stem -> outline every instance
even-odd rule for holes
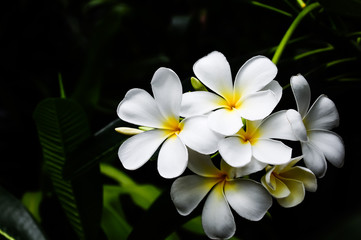
[[[9,240],[16,240],[14,238],[9,235],[5,232],[0,229],[0,236],[2,236]]]
[[[298,60],[305,57],[315,54],[324,52],[333,50],[334,48],[333,46],[329,44],[327,47],[323,48],[321,48],[309,51],[298,55],[294,57],[294,60]]]
[[[58,77],[60,92],[60,96],[62,99],[66,99],[66,96],[63,84],[62,77],[61,73],[58,73]]]
[[[325,67],[327,68],[332,66],[338,64],[346,62],[353,61],[357,60],[357,57],[351,57],[349,58],[345,58],[332,61],[328,63],[327,63]]]
[[[286,32],[277,48],[277,49],[272,59],[273,64],[277,64],[290,38],[300,22],[308,13],[317,8],[321,6],[318,2],[316,2],[307,6],[299,13],[290,26]]]
[[[251,4],[256,5],[254,6],[262,7],[269,10],[274,11],[289,17],[292,17],[292,14],[277,8],[273,7],[269,5],[264,4],[256,1],[251,1]]]

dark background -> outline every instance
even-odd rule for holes
[[[42,155],[32,114],[37,104],[46,97],[60,97],[57,74],[61,73],[67,97],[75,99],[85,108],[93,133],[116,118],[116,106],[130,88],[136,87],[150,90],[150,81],[154,72],[161,66],[172,68],[185,83],[193,76],[192,67],[195,61],[214,50],[222,52],[230,62],[234,77],[242,64],[250,57],[260,54],[272,58],[275,49],[300,9],[295,1],[274,1],[267,3],[292,14],[288,16],[252,4],[248,1],[129,1],[104,0],[82,1],[59,0],[47,1],[19,1],[8,1],[0,7],[0,184],[19,199],[25,191],[38,190],[42,184]],[[340,114],[340,127],[333,129],[344,139],[346,150],[345,166],[339,170],[329,164],[326,176],[318,181],[317,193],[307,193],[303,203],[291,209],[283,209],[275,203],[270,211],[272,218],[267,233],[257,230],[260,223],[250,223],[236,217],[238,223],[236,235],[249,239],[257,239],[268,235],[272,239],[361,239],[360,143],[361,132],[359,127],[361,79],[360,60],[361,55],[360,32],[361,7],[356,1],[322,1],[324,8],[313,12],[303,20],[296,30],[279,63],[277,79],[283,87],[287,85],[291,76],[301,72],[311,84],[312,102],[322,93],[326,94],[335,102]],[[288,87],[281,102],[279,109],[296,108],[291,91]],[[295,55],[326,46],[333,45],[333,50],[295,60]],[[151,178],[139,179],[143,174],[134,173],[138,180],[152,182]],[[158,175],[154,174],[155,184],[163,183]],[[337,64],[326,64],[340,59],[347,59]]]

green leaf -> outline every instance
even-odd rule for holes
[[[38,191],[34,192],[27,192],[23,195],[22,200],[23,205],[25,206],[35,219],[36,221],[40,223],[41,222],[41,218],[39,209],[41,202],[43,198],[43,195],[41,191]]]
[[[13,196],[0,186],[0,239],[7,239],[11,240],[16,239],[39,240],[44,240],[46,239],[36,222],[31,215],[18,199]]]
[[[191,232],[195,233],[199,235],[203,235],[205,234],[202,226],[201,216],[197,216],[189,221],[183,225],[183,228]]]
[[[99,166],[95,165],[87,171],[70,181],[63,178],[63,171],[69,163],[68,155],[90,136],[90,131],[86,115],[82,108],[75,102],[69,99],[51,98],[43,101],[39,103],[34,113],[34,119],[37,127],[40,143],[42,147],[44,162],[45,167],[50,176],[54,190],[68,219],[68,220],[80,239],[96,239],[98,235],[101,215],[102,199],[102,190],[100,182],[100,177]],[[75,158],[71,161],[77,161]]]
[[[126,217],[122,206],[119,199],[119,195],[121,194],[121,186],[105,185],[103,187],[104,192],[103,193],[103,210],[101,224],[102,228],[109,240],[126,239],[132,230],[131,225],[126,221]]]
[[[161,190],[152,185],[148,184],[138,184],[129,177],[124,173],[108,164],[101,164],[101,173],[117,181],[120,185],[119,194],[129,194],[131,197],[134,203],[143,209],[148,209],[153,202],[160,196]]]
[[[138,184],[123,172],[107,164],[101,164],[101,173],[119,183],[119,185],[103,185],[104,192],[103,199],[104,205],[101,225],[109,240],[126,239],[132,230],[132,226],[127,222],[123,207],[119,199],[121,195],[129,195],[135,204],[145,210],[149,208],[149,207],[159,195],[161,191],[153,185],[147,184]]]

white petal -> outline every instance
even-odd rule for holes
[[[262,219],[265,214],[272,204],[272,198],[266,190],[262,185],[252,180],[239,179],[227,182],[225,185],[225,194],[228,202],[233,209],[241,216],[249,220],[256,221]]]
[[[291,140],[297,140],[293,132],[290,124],[286,116],[286,111],[280,111],[275,113],[274,113],[263,120],[258,130],[260,135],[260,138],[273,138]],[[302,123],[302,118],[301,121]]]
[[[169,131],[157,130],[150,130],[152,131],[147,131],[131,137],[124,142],[120,147],[118,151],[118,155],[124,167],[129,170],[133,170],[137,169],[147,162],[154,153],[166,138],[171,134]]]
[[[227,239],[233,236],[235,232],[236,228],[235,222],[230,208],[225,198],[223,190],[224,182],[223,182],[216,185],[210,193],[205,203],[202,214],[202,222],[203,228],[207,236],[212,239]]]
[[[176,208],[179,213],[184,216],[192,212],[211,189],[220,179],[214,178],[206,178],[196,175],[189,175],[176,179],[172,185],[170,195],[171,193],[171,198]]]
[[[283,179],[282,181],[286,184],[291,193],[286,197],[284,198],[277,199],[278,203],[283,207],[288,208],[293,207],[299,204],[304,200],[305,194],[305,190],[304,186],[302,182],[290,179]]]
[[[223,98],[216,94],[209,92],[201,91],[198,91],[194,92],[188,92],[183,94],[182,102],[181,107],[181,111],[180,115],[186,117],[188,117],[196,115],[201,115],[222,107],[226,106],[227,102]]]
[[[221,173],[220,170],[215,167],[212,161],[210,156],[208,155],[201,154],[191,149],[188,149],[189,156],[188,163],[188,168],[195,173],[201,176],[206,177],[219,177]]]
[[[270,90],[265,90],[267,91],[262,91],[258,92],[248,95],[240,100],[241,101],[240,106],[238,109],[242,117],[247,119],[248,120],[257,120],[262,119],[269,115],[277,105],[277,99],[274,93]]]
[[[276,97],[278,103],[282,97],[283,89],[281,86],[278,82],[278,81],[273,80],[263,88],[259,91],[269,90],[273,91]]]
[[[268,185],[273,191],[276,187],[276,183],[275,178],[273,175],[274,169],[275,171],[276,166],[275,166],[271,167],[271,168],[267,170],[267,172],[264,176],[264,180],[267,186]],[[263,182],[262,184],[264,185]]]
[[[313,145],[317,146],[317,148],[321,150],[328,161],[333,165],[339,168],[343,166],[344,162],[345,149],[343,143],[342,138],[335,133],[330,131],[324,130],[312,130],[314,131],[309,131],[309,135],[310,141]]]
[[[119,104],[117,109],[117,113],[120,118],[125,121],[138,125],[146,126],[150,127],[161,128],[164,121],[162,115],[159,110],[153,97],[143,89],[130,89],[126,94],[123,100]]]
[[[291,192],[290,190],[285,183],[278,178],[275,177],[276,187],[274,191],[270,192],[273,197],[278,198],[283,198],[288,196],[292,193]]]
[[[234,167],[242,167],[249,163],[251,161],[252,153],[252,149],[251,145],[249,141],[244,142],[241,138],[234,136],[236,137],[231,137],[225,138],[219,142],[219,152],[224,160],[231,166]]]
[[[285,172],[294,167],[294,165],[298,163],[299,161],[303,159],[303,155],[292,158],[289,162],[285,164],[279,165],[276,166],[274,171],[278,174],[282,173],[280,172]]]
[[[292,148],[291,148],[287,146],[283,143],[279,141],[268,139],[258,139],[256,143],[252,145],[252,149],[253,155],[256,159],[262,162],[274,165],[284,164],[290,161],[291,158]]]
[[[275,64],[267,58],[263,56],[255,56],[247,61],[239,70],[236,76],[235,81],[234,92],[235,90],[235,96],[241,97],[245,95],[251,94],[262,89],[274,79],[277,74],[277,68]]]
[[[334,102],[324,95],[321,95],[314,103],[307,114],[304,118],[304,122],[306,126],[307,130],[320,129],[324,129],[329,130],[333,128],[338,126],[339,122],[339,115],[335,105]]]
[[[253,157],[252,156],[250,163],[249,163],[243,167],[239,168],[236,169],[236,177],[241,177],[249,175],[253,173],[255,173],[264,169],[267,165],[267,163],[264,163],[257,160]]]
[[[170,69],[166,68],[159,68],[155,73],[152,79],[151,84],[154,97],[160,110],[165,118],[173,117],[178,120],[180,113],[180,109],[182,97],[182,86],[179,78],[175,72]]]
[[[311,143],[309,142],[301,142],[302,152],[304,157],[304,161],[307,168],[309,168],[316,176],[320,178],[324,176],[326,172],[327,168],[327,164],[324,155],[321,150]]]
[[[312,171],[304,167],[298,166],[294,167],[293,167],[287,171],[281,173],[281,176],[288,179],[292,179],[297,180],[303,183],[307,191],[315,192],[317,189],[317,180],[316,176],[312,173]]]
[[[227,136],[232,135],[236,133],[241,129],[243,125],[241,117],[238,111],[234,109],[231,110],[227,109],[220,109],[213,112],[208,116],[208,124],[210,128],[214,131]]]
[[[215,51],[198,60],[193,66],[193,70],[197,77],[202,83],[215,92],[224,97],[233,97],[233,90],[232,77],[230,67],[228,62],[224,55],[219,52]]]
[[[311,93],[309,85],[305,78],[300,74],[299,74],[295,76],[292,76],[290,82],[293,93],[295,97],[296,102],[298,111],[301,115],[303,117],[305,116],[310,105]]]
[[[216,152],[218,149],[218,144],[220,140],[223,136],[211,130],[208,126],[208,116],[195,116],[187,118],[182,122],[183,126],[179,136],[186,145],[190,148],[199,152],[203,154],[210,154]]]
[[[179,176],[183,173],[187,166],[188,160],[188,154],[187,149],[181,139],[175,135],[173,135],[166,140],[162,146],[159,153],[158,160],[157,165],[158,163],[158,171],[161,176],[165,178],[174,178]]]
[[[283,198],[289,196],[291,192],[290,191],[286,185],[279,179],[278,178],[273,176],[274,175],[270,175],[270,179],[271,178],[273,183],[271,184],[267,182],[267,175],[262,177],[261,182],[262,184],[274,198]]]
[[[292,109],[291,109],[286,112],[287,119],[295,137],[296,137],[297,140],[302,141],[308,141],[308,138],[306,128],[303,122],[302,117],[298,112]]]

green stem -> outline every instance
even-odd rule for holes
[[[282,10],[266,4],[255,1],[251,1],[251,5],[252,4],[256,6],[264,8],[269,10],[274,11],[278,13],[282,14],[289,17],[292,17],[292,14]]]
[[[5,232],[0,229],[0,236],[2,236],[7,239],[10,240],[16,240],[14,238],[9,235]]]
[[[321,6],[318,2],[316,2],[307,6],[299,13],[290,26],[286,32],[277,48],[277,49],[272,59],[272,62],[276,64],[277,64],[290,38],[300,22],[308,13],[317,8]]]
[[[333,50],[334,48],[333,46],[329,44],[327,47],[323,48],[321,48],[309,51],[298,55],[294,57],[294,60],[298,60],[302,58],[307,57],[311,55],[324,52]]]
[[[66,99],[66,96],[63,84],[62,76],[61,73],[58,73],[58,77],[60,92],[60,96],[62,99]]]
[[[327,63],[325,67],[327,68],[332,66],[338,64],[346,62],[353,61],[357,60],[357,57],[351,57],[349,58],[345,58],[332,61],[328,63]]]

